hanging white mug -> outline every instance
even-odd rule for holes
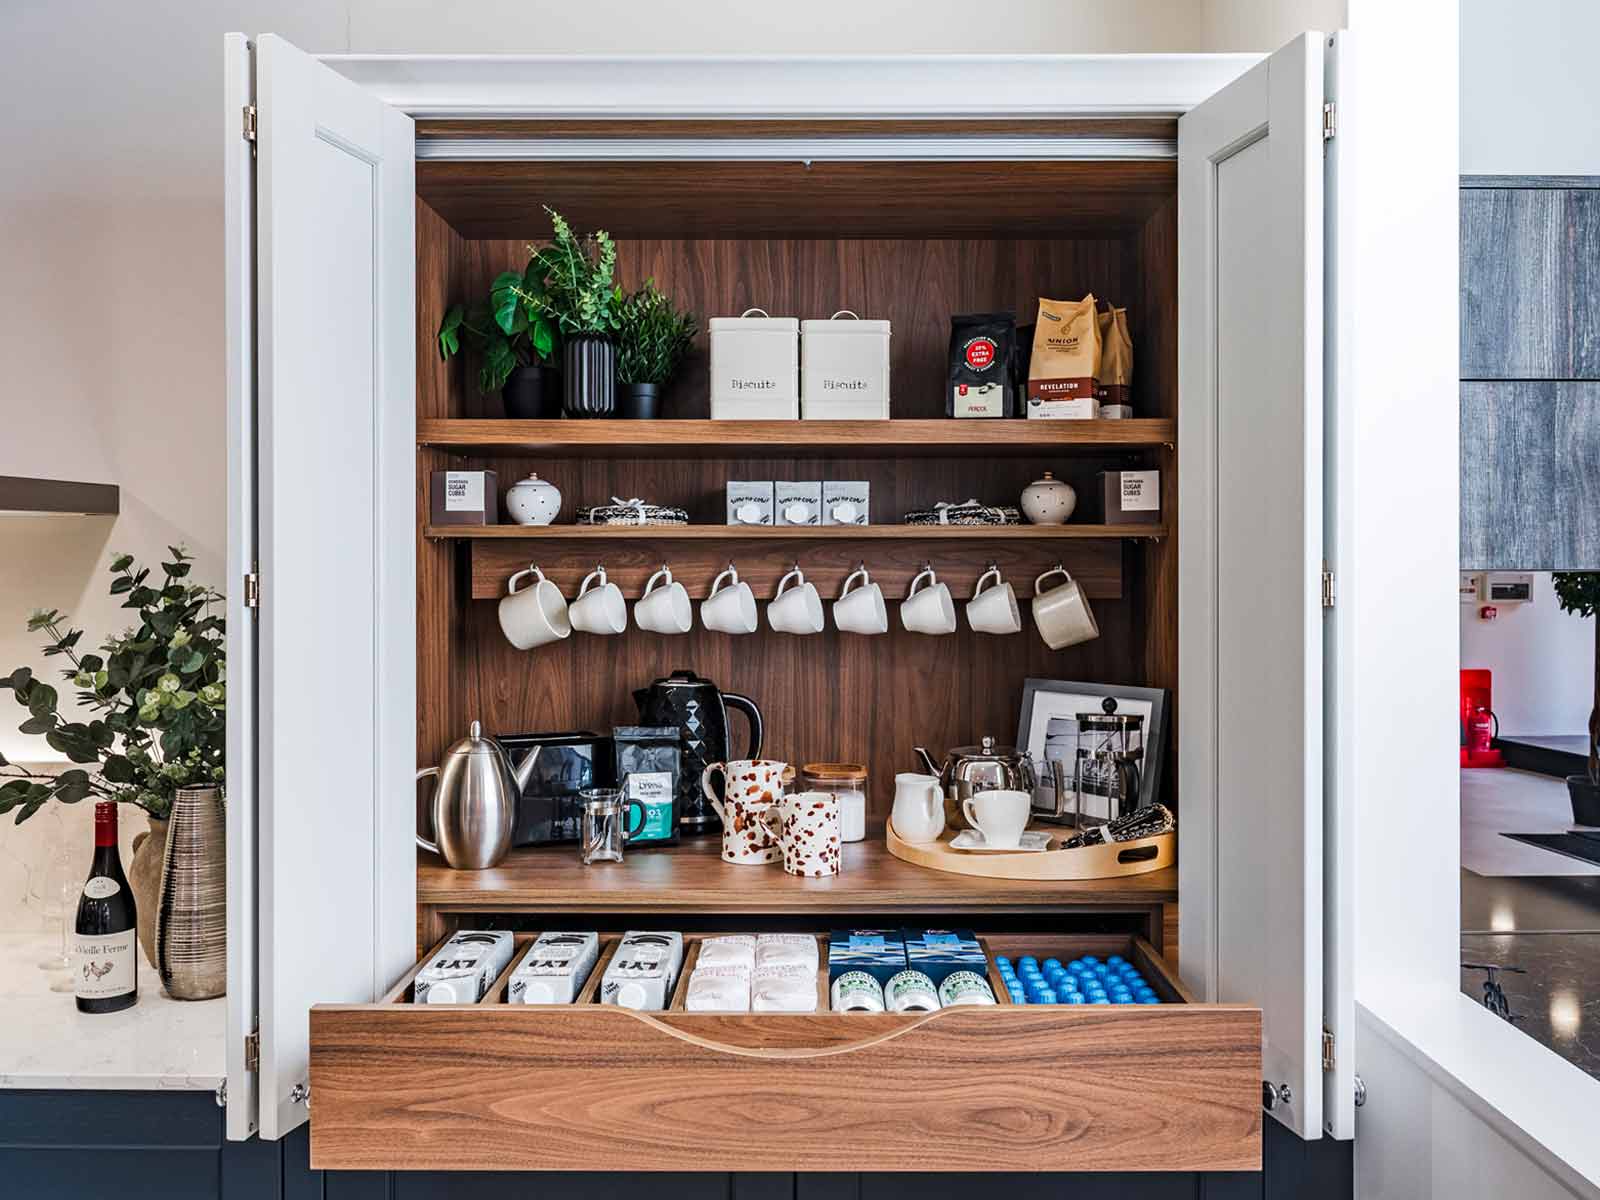
[[[498,614],[502,631],[515,648],[525,650],[566,638],[571,632],[567,604],[558,587],[546,578],[535,564],[515,574],[508,581],[508,594],[499,601]],[[519,590],[519,582],[531,576],[537,580],[534,586]]]
[[[947,585],[939,581],[931,566],[925,566],[912,580],[907,596],[901,603],[900,612],[903,625],[909,631],[933,635],[954,633],[957,627],[954,605]]]
[[[1004,580],[998,566],[992,564],[978,579],[972,599],[967,602],[966,610],[970,626],[976,632],[998,635],[1018,633],[1021,628],[1020,611],[1012,584]]]
[[[635,604],[635,621],[641,629],[662,634],[685,634],[692,628],[692,611],[689,596],[682,584],[674,581],[669,567],[664,564],[647,582],[642,596]]]
[[[581,583],[579,593],[569,607],[571,625],[581,632],[598,635],[614,635],[625,631],[627,621],[626,604],[620,588],[609,581],[604,566],[598,566]]]
[[[821,632],[825,623],[820,597],[814,585],[806,581],[802,571],[797,565],[780,579],[775,597],[768,605],[768,622],[774,630],[792,634],[812,634]]]
[[[758,626],[756,601],[751,587],[740,580],[736,568],[732,563],[714,579],[709,596],[700,604],[701,622],[707,629],[728,634],[747,634],[755,632]],[[730,581],[724,587],[724,580]]]
[[[885,634],[888,630],[886,606],[880,586],[871,580],[866,567],[862,563],[844,579],[839,598],[833,604],[834,623],[840,631],[864,635]]]
[[[1047,646],[1053,650],[1059,650],[1098,637],[1098,627],[1083,589],[1058,562],[1056,566],[1038,576],[1035,582],[1035,596],[1032,602],[1034,622]],[[1057,574],[1065,581],[1047,590],[1042,590],[1043,581]]]

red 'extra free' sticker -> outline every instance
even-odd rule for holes
[[[975,370],[985,370],[994,364],[998,344],[984,335],[972,339],[965,344],[964,355],[967,366]]]

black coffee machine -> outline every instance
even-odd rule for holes
[[[643,725],[672,726],[680,730],[682,741],[682,762],[678,785],[680,826],[684,835],[719,831],[721,822],[702,791],[701,776],[708,763],[728,761],[730,755],[727,709],[731,707],[743,713],[749,721],[749,743],[742,757],[752,759],[760,756],[764,734],[762,715],[756,703],[743,695],[723,692],[712,682],[688,670],[678,670],[633,693]]]

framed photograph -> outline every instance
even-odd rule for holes
[[[1054,777],[1046,762],[1046,734],[1051,718],[1075,720],[1080,713],[1103,713],[1107,698],[1116,700],[1115,712],[1126,715],[1141,715],[1144,719],[1144,767],[1140,774],[1140,806],[1159,802],[1161,781],[1165,759],[1167,690],[1163,689],[1030,678],[1025,681],[1017,744],[1031,756],[1039,776],[1036,806],[1055,809]],[[1095,787],[1085,799],[1083,815],[1109,820],[1113,815],[1109,794]]]

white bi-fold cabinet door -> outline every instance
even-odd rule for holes
[[[230,894],[229,1136],[279,1137],[307,1119],[308,1011],[315,1002],[375,1000],[411,962],[415,933],[413,766],[415,754],[415,211],[413,122],[278,37],[264,35],[252,46],[235,34],[227,40],[227,293],[230,484],[229,878]],[[243,1038],[258,1030],[258,1071],[248,1070]]]
[[[1325,425],[1335,412],[1337,377],[1329,368],[1326,293],[1332,281],[1324,251],[1339,215],[1329,207],[1324,145],[1325,63],[1338,40],[1307,33],[1179,119],[1180,471],[1180,954],[1184,979],[1207,999],[1262,1007],[1264,1098],[1270,1115],[1304,1137],[1350,1133],[1344,1113],[1324,1113],[1324,1036],[1352,1020],[1348,973],[1325,970],[1330,951],[1348,936],[1345,839],[1349,825],[1330,821],[1338,790],[1325,787],[1329,675],[1325,668],[1324,562],[1332,559],[1335,526],[1326,530]]]

